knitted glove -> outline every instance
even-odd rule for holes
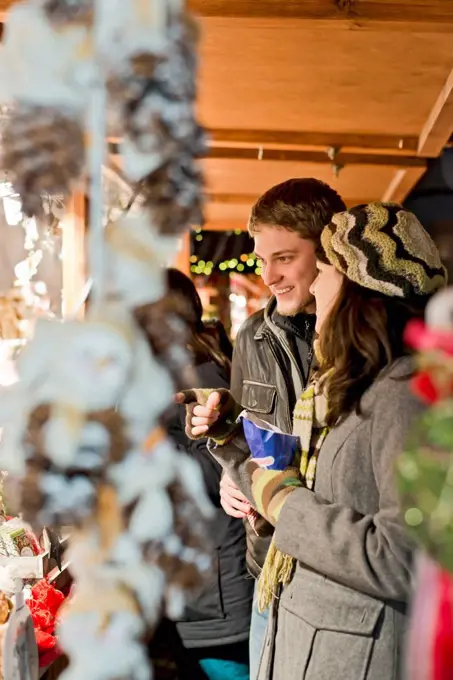
[[[185,434],[191,439],[202,439],[208,437],[214,439],[218,445],[224,444],[232,438],[239,426],[236,422],[242,408],[233,398],[229,390],[223,388],[218,389],[193,389],[182,391],[184,398],[183,402],[186,406]],[[205,406],[209,396],[214,392],[220,393],[220,402],[216,410],[219,411],[219,417],[215,423],[211,426],[207,432],[197,436],[192,436],[192,419],[195,406],[200,405]]]
[[[274,526],[276,526],[281,510],[290,493],[299,487],[303,486],[300,476],[299,468],[293,467],[289,467],[284,470],[269,470],[261,468],[253,459],[246,465],[251,476],[252,484],[252,493],[258,512],[270,522]]]

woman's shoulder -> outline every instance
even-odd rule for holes
[[[398,359],[380,373],[380,374],[368,391],[366,398],[368,404],[364,403],[365,408],[372,405],[374,410],[379,407],[385,410],[389,408],[394,409],[403,408],[406,410],[419,410],[422,405],[420,401],[413,391],[411,385],[411,380],[416,369],[414,358],[410,356],[406,356]]]

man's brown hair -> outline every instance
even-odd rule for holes
[[[331,220],[333,214],[346,210],[346,206],[337,192],[325,183],[313,178],[293,178],[274,186],[264,193],[253,206],[248,226],[250,235],[254,236],[262,226],[272,226],[283,227],[289,230],[297,232],[304,239],[318,240],[322,230]]]

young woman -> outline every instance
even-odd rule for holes
[[[394,478],[394,462],[403,449],[410,427],[422,408],[411,393],[408,381],[413,368],[402,338],[407,320],[422,315],[429,297],[446,283],[446,275],[434,243],[415,217],[396,204],[369,204],[335,215],[323,232],[318,253],[318,275],[311,289],[317,303],[317,352],[319,368],[312,383],[298,400],[294,415],[294,433],[300,435],[302,458],[290,469],[275,471],[262,469],[239,453],[235,462],[223,461],[229,472],[235,467],[238,481],[259,512],[275,526],[274,540],[260,583],[262,604],[274,602],[259,674],[260,680],[394,680],[400,677],[400,656],[410,590],[413,546],[402,524]],[[209,427],[220,415],[199,404],[192,409],[194,428]],[[216,446],[215,455],[221,460],[221,446]]]
[[[180,447],[199,461],[203,473],[208,494],[214,506],[218,509],[211,529],[215,550],[215,570],[209,583],[187,609],[184,619],[177,624],[178,632],[192,660],[198,663],[208,680],[249,680],[248,642],[253,591],[253,581],[247,577],[245,561],[246,542],[243,522],[226,515],[220,505],[219,486],[222,468],[207,451],[205,438],[194,442],[185,435],[185,414],[183,406],[176,406],[167,423],[169,433]],[[175,269],[168,269],[168,296],[177,296],[184,303],[178,307],[183,312],[190,334],[188,346],[197,372],[200,386],[211,388],[229,388],[229,383],[232,349],[224,329],[217,324],[204,324],[202,320],[202,304],[193,282],[181,272]]]

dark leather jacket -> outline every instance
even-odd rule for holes
[[[207,493],[216,511],[215,517],[207,528],[213,542],[214,556],[212,576],[194,599],[187,607],[181,620],[177,621],[177,631],[186,649],[232,644],[248,640],[249,634],[253,592],[253,582],[248,575],[245,561],[246,547],[246,538],[243,524],[240,520],[228,516],[220,506],[219,486],[222,472],[221,467],[208,452],[205,439],[192,441],[185,435],[185,407],[175,406],[173,413],[167,415],[167,430],[178,446],[199,463],[205,483]],[[199,384],[207,388],[229,388],[228,377],[222,368],[211,361],[197,366]]]
[[[312,345],[311,332],[308,341],[297,342],[298,352],[297,358],[290,332],[284,330],[274,322],[272,316],[275,309],[275,299],[272,297],[265,309],[254,314],[243,324],[237,336],[234,350],[231,381],[231,391],[236,401],[249,411],[286,432],[292,433],[292,414],[295,402],[305,387],[309,375],[312,355]],[[247,536],[247,567],[254,578],[258,577],[264,562],[273,532],[273,527],[262,519],[260,527],[260,536],[256,535],[247,520],[245,520]]]

